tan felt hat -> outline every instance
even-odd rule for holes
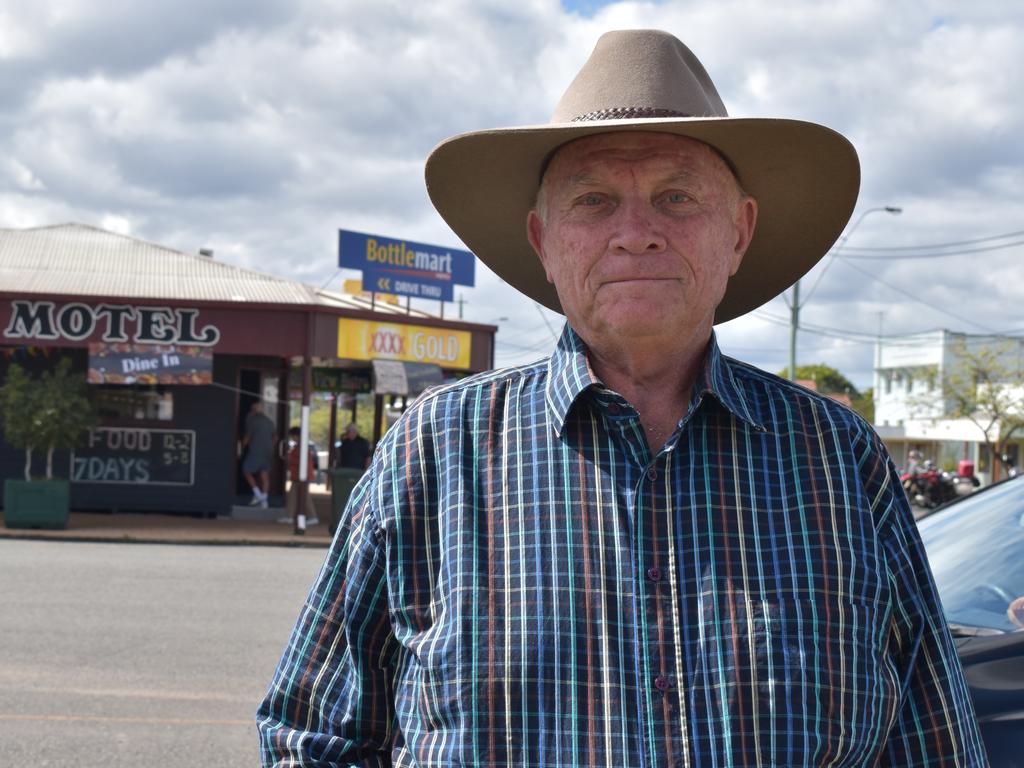
[[[426,162],[426,184],[433,204],[452,229],[485,264],[513,287],[553,310],[561,312],[559,300],[527,238],[526,218],[534,203],[545,163],[559,146],[584,136],[619,131],[654,131],[694,138],[715,147],[731,164],[745,190],[759,201],[757,229],[739,270],[731,279],[714,321],[724,322],[758,307],[791,286],[825,254],[845,227],[857,199],[860,171],[855,149],[843,136],[824,126],[799,120],[729,117],[712,81],[695,55],[673,35],[657,30],[630,30],[605,33],[557,106],[550,124],[477,131],[456,136],[436,146]]]

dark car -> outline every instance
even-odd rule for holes
[[[995,484],[945,507],[918,523],[938,588],[940,598],[958,648],[992,767],[1003,768],[1024,768],[1024,476]]]

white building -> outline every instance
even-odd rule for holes
[[[947,330],[881,338],[876,345],[874,384],[875,426],[897,463],[903,463],[909,450],[916,449],[945,468],[955,468],[959,460],[967,459],[974,462],[983,479],[992,479],[992,458],[986,454],[984,434],[978,424],[967,418],[950,418],[955,409],[951,400],[943,397],[941,383],[953,377],[969,378],[971,366],[967,360],[980,354],[991,354],[996,362],[992,369],[1005,372],[1004,380],[987,385],[1003,387],[1005,392],[1014,393],[1013,381],[1019,384],[1024,356],[1024,339],[1016,337],[956,333]],[[1017,443],[1009,446],[1008,455],[1017,465],[1020,449]],[[990,433],[990,440],[997,440],[999,436],[997,424]],[[1001,468],[996,466],[995,473],[999,476]],[[983,381],[975,386],[987,386]]]

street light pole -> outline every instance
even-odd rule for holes
[[[789,380],[796,382],[797,337],[799,328],[800,298],[800,280],[794,282],[791,306],[790,349],[789,358]],[[848,239],[868,214],[879,212],[884,212],[894,215],[902,213],[902,207],[888,205],[869,208],[862,212],[851,227],[845,232],[834,247],[830,249],[833,257],[843,248]],[[819,281],[830,264],[831,260],[819,277]],[[811,293],[817,286],[817,281],[811,290]]]
[[[789,380],[795,382],[797,379],[796,372],[797,336],[799,325],[800,297],[800,280],[798,279],[793,287],[793,293],[791,309],[790,347],[789,354]]]

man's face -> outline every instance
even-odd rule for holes
[[[546,173],[543,192],[528,219],[528,236],[559,296],[564,311],[574,329],[591,345],[607,339],[618,342],[655,336],[669,339],[681,333],[710,333],[715,310],[723,295],[730,276],[736,272],[752,235],[757,211],[756,201],[744,195],[723,160],[704,143],[668,134],[628,132],[592,136],[572,142],[557,150]]]

